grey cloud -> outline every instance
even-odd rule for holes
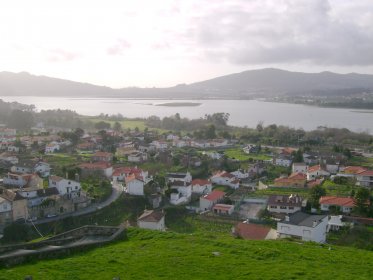
[[[233,1],[207,8],[197,17],[193,18],[193,28],[188,35],[198,48],[202,48],[207,58],[211,60],[219,60],[223,59],[236,64],[256,64],[308,62],[321,65],[373,65],[373,2],[365,2],[365,5],[354,7],[349,14],[349,5],[343,6],[344,1],[311,0],[300,0],[264,1],[254,0],[252,1]],[[364,19],[359,17],[364,13]]]

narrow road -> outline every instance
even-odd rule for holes
[[[123,186],[120,184],[116,182],[112,182],[112,192],[110,196],[107,200],[104,201],[99,203],[94,203],[89,206],[85,208],[80,209],[74,212],[67,213],[59,215],[54,217],[39,219],[33,222],[34,225],[46,223],[53,221],[61,220],[68,217],[74,217],[92,213],[105,207],[109,205],[116,200],[117,200],[123,191]]]

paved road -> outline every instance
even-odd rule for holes
[[[85,208],[80,209],[74,212],[67,213],[59,215],[59,216],[41,219],[38,220],[33,222],[35,224],[41,224],[59,220],[69,217],[74,217],[92,213],[105,207],[109,205],[113,202],[118,199],[120,195],[123,191],[123,187],[122,185],[115,182],[112,182],[112,192],[109,198],[106,200],[102,202],[98,203],[94,203],[89,206]]]

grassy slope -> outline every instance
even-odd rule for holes
[[[225,236],[209,234],[181,234],[170,232],[164,233],[134,229],[129,229],[129,240],[120,242],[61,259],[41,261],[8,269],[0,269],[0,279],[22,279],[26,275],[32,275],[36,279],[111,279],[115,276],[120,276],[120,279],[369,279],[371,275],[371,265],[373,261],[373,252],[341,247],[333,247],[331,251],[325,246],[308,243],[304,244],[282,241],[249,241],[234,239],[229,236]],[[216,256],[212,253],[219,251],[220,255]]]

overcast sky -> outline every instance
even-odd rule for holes
[[[39,0],[0,1],[0,71],[26,72],[114,87],[141,86],[151,87],[171,86],[181,83],[189,83],[245,70],[269,67],[308,72],[333,71],[342,73],[357,72],[373,74],[373,0],[231,0],[227,1],[211,0],[184,0],[180,1],[156,0],[143,1],[107,0],[67,0],[61,1]]]

